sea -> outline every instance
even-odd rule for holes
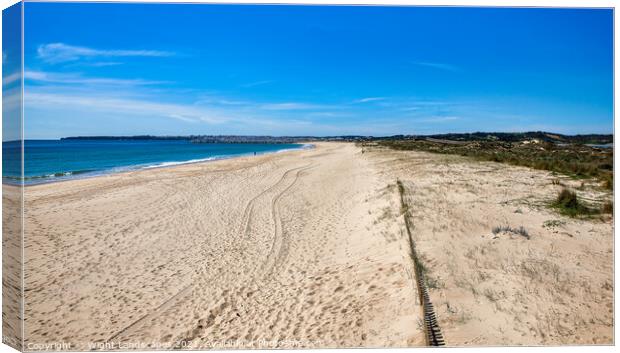
[[[247,156],[313,147],[306,144],[266,144],[232,143],[193,143],[187,140],[92,140],[71,139],[67,140],[24,140],[24,184],[34,184],[96,176],[111,173],[208,161],[243,156]],[[17,141],[2,142],[3,156],[3,183],[19,183],[21,174],[20,158],[21,143]]]

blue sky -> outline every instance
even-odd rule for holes
[[[349,134],[378,135],[479,131],[514,131],[543,130],[564,133],[610,133],[613,129],[613,13],[609,10],[383,7],[112,4],[25,3],[25,138],[53,138],[76,135],[124,135],[143,134],[166,135],[208,134],[331,135]]]
[[[19,5],[14,5],[2,11],[3,20],[2,23],[2,41],[3,45],[2,52],[3,78],[2,97],[3,97],[2,112],[2,129],[3,141],[17,140],[21,139],[21,68],[22,64],[21,57],[21,9]]]

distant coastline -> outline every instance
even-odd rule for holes
[[[122,136],[80,136],[64,137],[59,140],[161,140],[168,141],[181,140],[196,143],[268,143],[272,144],[340,141],[353,142],[361,142],[393,140],[408,140],[431,139],[453,141],[487,141],[516,142],[528,140],[538,140],[546,142],[603,145],[613,143],[613,134],[590,134],[568,135],[550,132],[538,131],[528,132],[485,132],[430,134],[425,135],[415,134],[382,136],[362,135],[302,136],[279,136],[257,135],[210,135],[166,136],[144,135]]]
[[[316,136],[278,136],[256,135],[199,135],[177,136],[134,135],[136,136],[86,136],[64,137],[60,139],[61,141],[82,140],[129,141],[129,140],[142,141],[154,140],[159,141],[188,141],[192,143],[214,144],[212,143],[235,144],[278,144],[305,143],[315,141],[363,141],[374,138],[369,136],[358,136],[354,135],[338,136],[326,136],[322,137]]]
[[[26,153],[24,179],[26,184],[32,184],[93,176],[136,169],[161,167],[248,155],[277,152],[281,150],[304,148],[315,142],[385,143],[409,143],[415,141],[425,141],[440,145],[461,146],[468,150],[467,143],[505,143],[515,146],[532,142],[549,143],[559,146],[581,146],[589,148],[613,149],[614,134],[565,135],[551,132],[536,131],[534,132],[484,132],[419,135],[365,136],[361,135],[317,136],[218,135],[172,135],[166,136],[144,135],[118,136],[74,136],[64,137],[57,140],[25,140],[24,145]],[[4,141],[3,147],[5,167],[3,173],[3,183],[18,183],[22,181],[20,162],[21,141]]]

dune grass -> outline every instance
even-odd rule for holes
[[[500,233],[511,233],[522,236],[528,239],[530,238],[530,236],[527,230],[522,226],[518,228],[513,228],[509,226],[498,226],[493,228],[492,232],[495,236],[496,235]]]
[[[378,142],[379,145],[398,150],[417,150],[445,154],[453,154],[470,157],[479,160],[499,162],[542,170],[546,170],[567,175],[573,178],[596,178],[601,182],[601,186],[609,190],[613,189],[613,149],[602,149],[576,144],[567,144],[561,145],[548,142],[534,143],[493,141],[474,141],[456,144],[432,142],[424,140],[387,140]]]
[[[575,192],[569,189],[565,188],[561,190],[557,197],[554,201],[551,206],[556,209],[562,214],[571,217],[584,216],[596,214],[597,210],[593,208],[587,206],[580,200]]]

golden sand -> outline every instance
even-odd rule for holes
[[[396,179],[404,182],[412,214],[417,252],[427,269],[431,295],[448,345],[612,343],[613,293],[613,232],[611,220],[577,220],[558,215],[544,205],[562,188],[550,182],[555,177],[546,172],[488,162],[476,162],[459,157],[369,148],[363,150],[353,144],[322,143],[313,149],[139,171],[28,187],[25,191],[25,317],[25,346],[68,341],[73,349],[195,348],[396,347],[424,345],[423,326]],[[531,238],[509,233],[492,234],[495,226],[525,227]],[[590,199],[610,198],[610,194],[591,186],[578,193]]]

